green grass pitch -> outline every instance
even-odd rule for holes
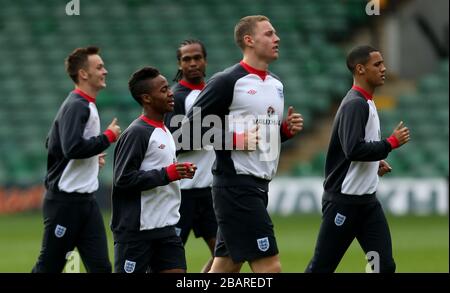
[[[398,272],[449,272],[449,227],[448,216],[406,216],[400,217],[388,216],[393,242],[393,250]],[[11,215],[0,215],[0,272],[29,272],[37,258],[40,247],[43,228],[41,212],[28,213]],[[309,260],[312,255],[320,223],[320,215],[296,215],[286,217],[272,216],[280,253],[283,272],[303,272]],[[201,239],[197,239],[191,234],[186,247],[186,256],[188,267],[188,272],[199,272],[208,258],[209,254],[206,244]],[[364,272],[366,264],[363,253],[355,239],[338,267],[337,272]],[[110,258],[113,263],[113,244],[112,237],[109,227],[107,227]],[[105,212],[105,222],[108,226],[110,214]],[[250,272],[248,265],[244,265],[242,272]]]

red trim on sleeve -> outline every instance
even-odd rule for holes
[[[397,138],[393,135],[392,135],[388,138],[387,139],[388,143],[390,144],[392,149],[395,149],[399,147],[399,142]]]
[[[112,143],[116,141],[117,139],[117,138],[113,131],[109,129],[106,130],[102,133],[107,136],[109,142]]]
[[[79,95],[86,99],[88,101],[95,104],[96,100],[96,99],[90,96],[82,91],[78,88],[77,88],[72,92]]]
[[[256,74],[257,75],[264,81],[267,75],[268,75],[267,71],[257,69],[253,67],[252,67],[246,63],[242,60],[241,62],[240,60],[240,65],[248,72],[252,74]]]
[[[139,118],[148,124],[156,128],[160,128],[165,131],[166,131],[165,127],[164,126],[164,122],[162,121],[157,121],[150,119],[147,117],[143,115],[142,114]]]
[[[291,132],[288,127],[288,124],[286,120],[284,121],[283,122],[281,128],[282,133],[288,138],[292,138],[294,136]]]
[[[366,100],[373,100],[373,96],[368,92],[362,88],[358,86],[354,85],[353,84],[352,89],[353,89],[359,92],[363,95]]]
[[[199,84],[193,84],[188,82],[184,80],[180,80],[179,83],[180,84],[192,90],[203,90],[204,86],[205,88],[205,84],[206,83],[202,82]]]

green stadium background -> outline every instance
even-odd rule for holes
[[[0,272],[29,272],[38,255],[43,227],[40,209],[44,190],[42,186],[46,168],[45,138],[57,110],[73,86],[64,69],[64,59],[76,46],[99,45],[108,72],[107,87],[96,100],[104,130],[113,117],[117,117],[123,129],[140,114],[140,109],[127,91],[127,81],[131,73],[145,65],[156,66],[170,81],[176,73],[176,50],[180,42],[189,38],[201,39],[208,51],[207,77],[239,61],[241,54],[233,39],[233,26],[243,15],[264,14],[270,18],[281,39],[280,58],[271,65],[271,70],[281,78],[285,87],[285,104],[294,106],[305,118],[305,129],[299,136],[283,146],[278,175],[271,185],[269,209],[273,215],[283,268],[287,272],[302,272],[312,254],[320,222],[320,202],[325,154],[333,116],[341,99],[351,85],[352,79],[345,66],[345,54],[354,45],[367,43],[379,48],[384,56],[388,72],[386,85],[374,95],[380,116],[383,137],[387,137],[401,119],[411,130],[412,142],[389,155],[388,160],[395,171],[381,179],[378,195],[389,217],[398,272],[449,272],[448,251],[449,77],[448,0],[376,0],[372,1],[358,0],[204,0],[79,0],[79,15],[66,15],[67,0],[0,0],[0,92],[2,96],[0,107]],[[109,221],[110,195],[113,147],[108,151],[107,166],[100,172],[101,186],[97,196],[104,211],[106,226]],[[191,235],[186,250],[189,272],[198,272],[208,257],[206,245]],[[339,267],[337,272],[365,272],[364,256],[355,240]],[[111,260],[113,258],[111,233],[107,227]],[[375,15],[368,15],[366,8],[371,8]]]

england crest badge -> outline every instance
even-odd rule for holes
[[[265,237],[263,238],[257,239],[257,243],[259,250],[263,251],[264,252],[268,250],[270,246],[270,244],[268,238],[269,237]]]
[[[67,228],[58,224],[57,223],[54,233],[57,238],[59,238],[63,237],[67,229]]]
[[[346,218],[347,217],[339,213],[337,213],[335,217],[334,222],[337,226],[342,226],[344,223]]]
[[[124,269],[126,273],[133,273],[135,269],[136,263],[137,262],[126,260],[124,265]]]

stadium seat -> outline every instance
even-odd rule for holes
[[[10,111],[1,111],[2,119],[13,123],[22,130],[18,131],[0,125],[0,149],[9,148],[8,142],[10,138],[20,146],[25,136],[32,141],[41,142],[48,130],[59,106],[73,86],[64,70],[64,59],[74,48],[93,44],[101,47],[108,72],[107,89],[98,96],[98,106],[103,125],[115,115],[129,123],[139,115],[140,108],[128,93],[127,81],[132,72],[145,65],[157,66],[170,82],[176,71],[175,52],[180,42],[187,38],[199,38],[207,45],[209,65],[207,69],[207,77],[239,61],[241,57],[240,49],[235,45],[232,32],[236,21],[241,16],[259,13],[269,15],[281,38],[280,59],[271,66],[271,70],[282,79],[285,91],[285,106],[292,105],[304,115],[306,131],[311,129],[317,116],[330,114],[331,105],[341,100],[351,85],[351,77],[345,66],[345,57],[340,41],[351,36],[352,29],[367,24],[367,17],[363,12],[367,1],[355,0],[338,1],[320,0],[253,1],[233,0],[226,2],[220,0],[202,1],[191,0],[165,1],[132,0],[124,1],[91,1],[89,8],[82,11],[83,25],[78,19],[59,15],[56,11],[64,11],[67,1],[47,0],[44,5],[38,1],[10,1],[0,9],[0,42],[8,45],[0,47],[0,55],[4,57],[0,69],[0,90],[3,94],[3,106]],[[434,73],[419,79],[417,92],[400,96],[396,108],[386,114],[380,111],[380,118],[384,137],[389,136],[399,120],[404,119],[407,125],[411,126],[413,138],[422,141],[435,140],[437,133],[442,132],[443,139],[448,140],[448,59],[444,59]],[[7,180],[20,182],[29,181],[45,168],[45,151],[34,146],[28,154],[33,171],[26,171],[27,159],[15,154],[1,165],[9,170]],[[296,172],[305,176],[318,173],[319,153],[311,165],[303,164]],[[409,174],[409,157],[400,150],[397,158],[402,171],[395,174]],[[434,168],[436,174],[449,171],[440,161],[432,161],[427,168]],[[449,146],[439,140],[440,147],[432,147],[435,152]],[[35,128],[27,127],[31,116],[36,123]],[[411,160],[422,161],[424,155],[417,155]],[[102,174],[111,174],[111,168],[109,164]],[[51,11],[44,20],[41,15],[45,11]],[[423,147],[427,151],[415,150],[422,153],[431,151],[430,147]],[[111,180],[110,176],[102,175],[104,180]],[[181,5],[189,5],[190,9],[183,9]],[[448,156],[442,159],[448,164]]]

